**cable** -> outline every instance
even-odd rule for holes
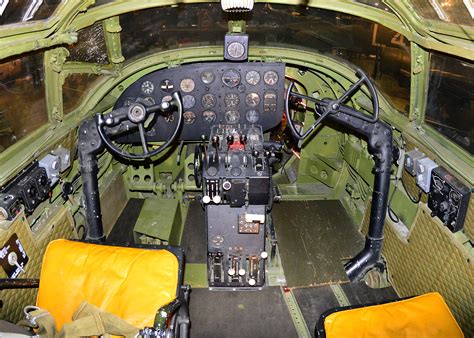
[[[419,191],[418,197],[419,198],[415,199],[408,190],[403,179],[400,179],[400,180],[405,191],[409,198],[414,204],[418,204],[421,200],[422,192],[420,188]]]

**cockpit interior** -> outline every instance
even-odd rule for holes
[[[474,2],[467,0],[362,0],[267,2],[248,0],[223,0],[219,2],[90,0],[6,1],[0,1],[0,336],[45,338],[97,336],[156,337],[465,337],[474,336],[474,203],[471,196],[474,186]]]

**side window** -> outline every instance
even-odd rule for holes
[[[474,64],[473,62],[437,53],[432,53],[430,66],[429,85],[425,118],[425,123],[429,125],[452,141],[468,151],[470,154],[474,154]]]
[[[23,57],[9,60],[0,64],[0,153],[15,143],[47,123],[48,119],[46,108],[44,81],[43,53],[35,53]]]

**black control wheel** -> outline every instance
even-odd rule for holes
[[[357,117],[364,121],[371,123],[375,123],[379,118],[379,103],[377,93],[374,86],[367,75],[362,70],[358,69],[355,74],[359,77],[359,80],[351,86],[349,88],[341,97],[334,99],[325,98],[321,100],[298,93],[292,91],[294,84],[293,82],[290,83],[286,92],[285,103],[286,113],[288,124],[293,135],[297,140],[302,140],[308,137],[316,127],[317,127],[331,114],[342,112],[349,115]],[[319,115],[315,122],[302,134],[296,129],[289,109],[292,98],[301,99],[305,99],[315,103],[316,113]],[[367,88],[371,97],[373,111],[373,115],[369,116],[346,105],[343,103],[345,102],[361,89],[364,84]]]
[[[204,153],[203,149],[203,145],[199,144],[200,145],[196,145],[194,153],[194,176],[195,184],[197,188],[201,188],[202,184],[202,173],[203,153]]]
[[[119,156],[127,159],[140,160],[146,159],[157,155],[164,151],[176,138],[182,126],[183,118],[183,106],[181,96],[179,92],[173,92],[171,101],[166,101],[156,105],[152,105],[148,106],[140,102],[134,102],[128,107],[123,107],[106,114],[97,114],[96,119],[98,132],[101,138],[109,150],[113,153]],[[170,138],[162,145],[157,150],[149,151],[146,138],[145,123],[152,114],[157,113],[165,113],[174,111],[173,115],[177,114],[177,124]],[[111,141],[110,136],[118,132],[132,130],[136,130],[138,127],[143,153],[131,153],[117,146]],[[109,128],[106,132],[105,127]]]

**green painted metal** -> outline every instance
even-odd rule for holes
[[[120,33],[122,29],[119,21],[119,17],[112,17],[107,19],[103,23],[104,33],[107,49],[108,54],[108,58],[112,63],[117,64],[122,63],[125,59],[122,53],[121,42],[120,37]]]
[[[69,55],[68,49],[60,47],[55,49],[49,50],[44,53],[45,90],[47,109],[50,121],[54,123],[61,122],[64,114],[63,109],[62,87],[64,83],[64,78],[61,73],[63,64],[65,63],[66,59]]]
[[[347,296],[344,291],[340,285],[341,284],[331,284],[330,287],[334,295],[341,307],[350,306],[351,304]]]
[[[177,199],[159,198],[154,199],[146,199],[134,227],[134,232],[158,239],[162,240],[164,243],[172,245],[179,245],[180,237],[176,232],[176,228],[182,221],[181,213],[178,206],[179,202]]]
[[[428,85],[429,67],[429,53],[424,50],[417,45],[413,43],[411,45],[411,82],[410,95],[411,99],[410,106],[410,113],[409,118],[410,122],[415,121],[416,124],[420,124],[423,120],[426,107]]]
[[[307,326],[301,311],[291,289],[284,287],[280,287],[281,291],[286,304],[288,308],[289,312],[297,333],[298,337],[303,338],[310,338],[311,336],[310,332]]]
[[[191,263],[187,263],[184,276],[184,284],[189,285],[193,288],[208,288],[207,273],[207,264]]]

